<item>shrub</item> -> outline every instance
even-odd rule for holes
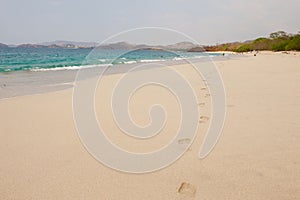
[[[241,46],[236,49],[235,48],[235,52],[248,52],[253,50],[253,49],[252,45],[248,44],[245,44]]]
[[[287,32],[281,31],[276,31],[278,32],[271,33],[269,38],[262,37],[258,38],[253,41],[247,41],[242,43],[240,42],[228,43],[224,44],[220,44],[213,46],[209,46],[205,47],[206,50],[211,51],[229,51],[242,52],[246,52],[254,50],[264,50],[283,51],[296,50],[300,51],[300,31],[299,33],[295,35],[286,33]]]
[[[272,50],[275,51],[285,51],[287,44],[288,46],[289,41],[287,40],[278,40],[277,42],[276,40],[272,46]]]
[[[263,42],[270,39],[267,38],[261,37],[256,39],[252,42],[255,43]]]
[[[285,50],[289,51],[290,50],[295,50],[300,51],[300,35],[296,35],[287,45],[285,48]]]
[[[259,38],[253,41],[253,49],[256,50],[270,50],[272,45],[271,44],[272,41],[270,39],[266,38]]]

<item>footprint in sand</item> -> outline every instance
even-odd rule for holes
[[[178,144],[189,144],[191,141],[191,139],[187,138],[183,138],[178,140]]]
[[[195,197],[196,192],[197,190],[195,186],[189,183],[183,182],[182,182],[178,190],[178,193],[183,196],[188,197]]]
[[[234,105],[229,105],[231,104],[227,105],[227,107],[231,108],[236,106]]]
[[[209,97],[211,95],[209,94],[205,94],[204,98],[205,97]]]
[[[200,123],[204,123],[208,121],[209,119],[209,117],[205,116],[201,116],[200,119],[199,123],[200,121]]]
[[[197,104],[200,106],[205,106],[205,103],[203,102]]]
[[[190,148],[186,149],[188,145],[189,146],[191,143],[191,139],[189,138],[184,138],[180,139],[176,142],[178,142],[178,147],[183,149],[187,151],[189,151],[192,149]]]
[[[201,90],[208,90],[206,89],[208,88],[205,87],[201,88]]]

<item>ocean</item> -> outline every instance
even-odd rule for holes
[[[53,48],[0,48],[0,72],[29,71],[67,70],[71,70],[90,67],[98,67],[110,65],[130,64],[135,63],[152,62],[176,60],[187,58],[197,58],[211,56],[220,56],[221,54],[216,53],[174,52],[158,50],[137,50],[129,51],[125,50],[85,49],[75,49]]]
[[[104,67],[107,69],[106,74],[125,73],[135,67],[146,64],[149,68],[169,66],[186,63],[186,58],[193,59],[197,62],[205,62],[209,58],[214,57],[214,59],[226,59],[230,58],[218,53],[205,53],[173,52],[158,50],[136,50],[132,51],[120,50],[88,49],[38,48],[0,48],[0,99],[32,94],[42,93],[60,90],[72,87],[76,78],[79,69],[84,70],[89,72],[89,77],[98,76],[99,67]]]

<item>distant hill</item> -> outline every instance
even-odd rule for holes
[[[139,44],[137,45],[124,42],[119,42],[115,43],[102,45],[96,48],[103,49],[110,49],[129,50],[138,49],[157,50],[180,50],[185,51],[190,49],[194,47],[196,47],[196,45],[190,42],[182,42],[170,45],[164,45],[166,46],[160,45],[151,45]]]
[[[107,44],[101,45],[96,48],[101,49],[106,49],[117,50],[115,49],[122,50],[129,50],[136,49],[136,45],[131,44],[124,42],[116,42],[118,43]]]
[[[268,37],[263,37],[252,40],[248,40],[244,42],[234,42],[215,45],[205,46],[201,46],[185,41],[174,44],[168,45],[156,45],[136,44],[132,44],[125,42],[119,42],[107,44],[104,44],[100,46],[95,42],[84,42],[66,41],[60,40],[49,42],[45,42],[37,44],[8,45],[0,43],[0,47],[12,47],[35,48],[68,48],[72,49],[83,48],[92,48],[117,50],[130,50],[139,49],[152,50],[183,51],[192,52],[215,51],[228,51],[241,52],[266,50],[277,51],[288,51],[293,50],[300,51],[300,32],[297,34],[289,34],[283,31],[278,31],[270,34]]]
[[[20,44],[22,45],[18,45],[17,47],[22,48],[45,48],[46,46],[35,44]]]
[[[173,50],[188,50],[196,47],[198,46],[190,42],[180,42],[175,44],[169,45],[168,46],[167,44],[166,49]]]
[[[0,47],[3,48],[7,48],[8,46],[8,45],[1,43],[0,42]]]
[[[180,51],[187,51],[194,48],[202,48],[190,42],[181,42],[169,45],[156,45],[136,44],[132,44],[125,42],[119,42],[107,44],[104,44],[100,46],[97,46],[97,43],[93,42],[83,42],[65,41],[57,40],[57,41],[38,43],[40,44],[29,44],[13,45],[9,46],[10,47],[25,48],[68,48],[72,49],[83,48],[92,48],[96,47],[99,49],[123,50],[145,49],[146,50],[159,50]],[[0,47],[7,47],[7,45],[3,44],[0,43]]]
[[[96,47],[97,45],[97,43],[93,42],[80,42],[70,41],[56,40],[58,41],[46,42],[40,43],[39,45],[47,46],[51,46],[52,48],[56,46],[56,47],[71,48],[89,48]]]
[[[199,46],[198,47],[194,47],[190,49],[186,50],[189,52],[205,52],[206,51],[203,47]]]

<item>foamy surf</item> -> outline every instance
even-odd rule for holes
[[[151,59],[147,60],[140,60],[139,62],[143,63],[154,62],[167,61],[165,60],[154,59]]]
[[[50,68],[33,68],[28,70],[36,72],[39,71],[53,71],[70,70],[75,70],[91,68],[100,67],[105,67],[112,66],[112,64],[100,64],[96,65],[89,65],[73,66],[58,67]]]
[[[86,49],[44,49],[29,48],[23,49],[9,48],[5,48],[0,56],[0,72],[29,71],[35,72],[38,71],[52,71],[75,70],[86,68],[117,65],[121,65],[156,62],[175,61],[182,61],[187,59],[215,57],[221,55],[216,53],[204,53],[178,52],[154,51],[139,50],[130,52],[115,50],[105,50],[93,51]],[[10,56],[15,54],[18,56]]]

